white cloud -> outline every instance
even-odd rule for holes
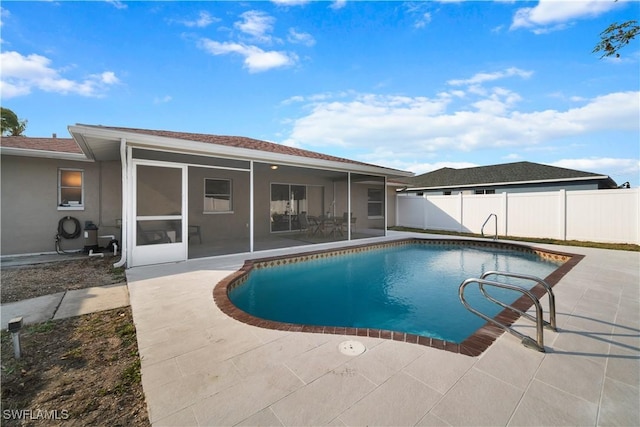
[[[311,0],[270,0],[275,4],[281,6],[299,6],[307,4]]]
[[[346,6],[347,2],[347,0],[336,0],[331,3],[330,8],[334,10],[338,10],[343,8]]]
[[[640,173],[640,162],[638,159],[604,158],[593,157],[589,158],[563,159],[550,163],[550,165],[560,167],[591,172],[601,173],[610,175],[611,171],[615,171],[619,175],[636,174]]]
[[[27,95],[34,89],[63,94],[72,93],[89,97],[101,97],[108,87],[120,83],[114,72],[108,71],[98,74],[92,74],[82,80],[72,80],[61,76],[58,70],[51,67],[51,60],[43,56],[35,54],[24,56],[18,52],[11,51],[0,53],[0,63],[2,63],[1,88],[3,97],[8,98]]]
[[[425,12],[418,18],[414,24],[415,29],[416,28],[422,28],[426,27],[426,25],[430,23],[432,19],[431,13],[427,12]]]
[[[594,17],[602,14],[618,6],[614,1],[591,0],[575,1],[542,0],[534,7],[522,8],[517,10],[514,16],[511,29],[525,28],[530,29],[537,33],[547,32],[562,29],[575,20]]]
[[[514,161],[522,159],[521,155],[516,153],[509,153],[511,154],[504,155],[502,158],[502,159],[510,161]]]
[[[309,112],[295,120],[285,144],[311,148],[335,146],[357,153],[372,153],[367,161],[389,166],[389,158],[410,166],[417,156],[421,158],[438,153],[447,153],[501,147],[513,147],[519,149],[529,149],[542,146],[567,137],[577,137],[603,131],[621,131],[640,132],[640,92],[619,92],[588,99],[582,106],[566,110],[514,111],[521,95],[506,89],[494,88],[482,96],[468,93],[464,99],[469,104],[461,107],[453,104],[462,100],[443,92],[434,98],[362,94],[351,94],[346,98],[329,98],[323,93],[324,99],[313,102],[306,96],[302,111]],[[392,146],[393,156],[381,154]]]
[[[515,67],[511,67],[503,71],[499,71],[491,73],[478,73],[468,79],[456,79],[447,81],[447,84],[455,86],[470,85],[475,85],[510,77],[517,76],[525,79],[530,77],[534,72],[523,70]]]
[[[413,1],[409,2],[404,2],[403,6],[407,14],[414,20],[413,27],[418,29],[425,28],[432,20],[432,14],[427,10],[431,7],[430,2],[418,1]]]
[[[166,95],[162,97],[155,97],[153,102],[155,103],[153,104],[161,104],[170,103],[168,102],[172,101],[172,96],[168,95]]]
[[[302,44],[308,46],[313,46],[316,42],[312,35],[302,32],[298,32],[295,28],[290,28],[288,35],[288,41],[295,44]]]
[[[266,50],[256,45],[263,44],[269,45],[273,42],[284,43],[281,39],[273,38],[271,34],[274,28],[275,18],[262,11],[252,10],[240,14],[241,20],[234,23],[234,27],[242,33],[238,41],[229,41],[221,42],[202,37],[198,42],[199,47],[213,55],[237,54],[244,58],[244,67],[252,73],[262,72],[267,70],[295,65],[300,60],[296,53],[279,50]],[[315,40],[310,34],[299,32],[292,28],[288,34],[288,41],[292,43],[305,44],[309,46],[314,44]]]
[[[293,96],[281,102],[282,105],[290,105],[296,103],[304,102],[305,98],[303,96],[295,95],[297,96]]]
[[[128,7],[126,3],[122,1],[118,0],[106,0],[106,2],[112,5],[118,9],[125,9]]]
[[[4,19],[9,17],[10,15],[10,11],[0,6],[0,27],[3,25]]]
[[[204,28],[215,22],[221,21],[220,19],[212,16],[209,12],[205,11],[200,11],[197,19],[191,20],[185,20],[179,21],[184,25],[188,27]]]
[[[102,73],[98,75],[93,75],[93,76],[105,84],[110,85],[119,83],[119,79],[116,77],[114,72],[108,71]]]
[[[234,24],[235,27],[244,33],[254,37],[257,41],[264,42],[270,42],[272,37],[268,34],[273,30],[273,24],[275,23],[275,19],[263,11],[251,10],[241,14],[242,21],[239,21]]]
[[[296,63],[298,59],[296,55],[291,53],[278,51],[265,51],[258,47],[241,43],[229,42],[219,42],[204,38],[198,43],[202,49],[214,55],[238,54],[244,57],[244,65],[251,73],[266,71],[275,68],[290,66]]]

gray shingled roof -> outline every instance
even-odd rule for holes
[[[524,161],[513,163],[458,169],[445,168],[401,180],[411,188],[423,188],[464,187],[495,184],[512,184],[536,182],[572,180],[579,179],[609,180],[614,188],[616,184],[608,176]]]

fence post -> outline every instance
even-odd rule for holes
[[[462,232],[464,231],[463,218],[463,194],[462,189],[458,194],[459,208],[458,212],[459,216],[459,220],[458,221],[459,225],[459,229],[458,232]]]
[[[559,239],[565,241],[567,236],[567,207],[566,190],[562,188],[559,192]]]
[[[508,194],[506,191],[502,193],[502,217],[503,235],[506,236],[508,235]],[[498,234],[497,230],[495,234]]]
[[[427,192],[425,192],[422,197],[423,201],[422,206],[423,215],[422,213],[422,226],[423,230],[427,230],[429,222],[428,213],[428,202],[429,204]]]

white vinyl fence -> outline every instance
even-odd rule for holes
[[[502,236],[546,238],[612,243],[623,243],[640,244],[640,190],[632,189],[539,192],[523,193],[503,193],[491,195],[430,195],[420,196],[399,194],[397,198],[397,225],[414,228],[475,233],[479,234],[485,221],[494,213],[497,218],[497,234]],[[496,222],[493,217],[484,226],[484,236],[493,236],[496,232]]]

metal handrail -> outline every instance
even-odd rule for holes
[[[459,297],[462,303],[467,309],[485,320],[498,326],[515,336],[521,339],[521,342],[524,346],[536,349],[541,352],[545,351],[544,347],[542,309],[540,302],[531,292],[521,287],[513,285],[491,281],[484,279],[470,278],[462,282],[459,288]],[[476,283],[480,286],[493,286],[499,288],[507,289],[519,292],[531,299],[536,308],[536,340],[515,330],[510,327],[503,324],[471,307],[464,297],[464,290],[470,283]]]
[[[484,228],[491,218],[492,217],[494,217],[495,221],[495,234],[493,238],[495,240],[497,240],[498,236],[498,229],[497,220],[497,216],[495,213],[491,213],[487,218],[483,224],[481,228],[481,234],[483,238],[484,236]]]
[[[555,301],[555,296],[550,285],[549,285],[543,280],[537,277],[529,275],[499,271],[487,271],[481,277],[481,279],[485,279],[489,276],[500,276],[516,278],[533,281],[541,285],[545,290],[548,295],[549,303],[549,322],[543,321],[544,326],[549,328],[554,331],[557,331]],[[480,284],[480,289],[484,296],[495,303],[516,312],[525,317],[533,321],[536,321],[534,317],[513,307],[499,301],[492,297],[485,291],[483,286]]]

